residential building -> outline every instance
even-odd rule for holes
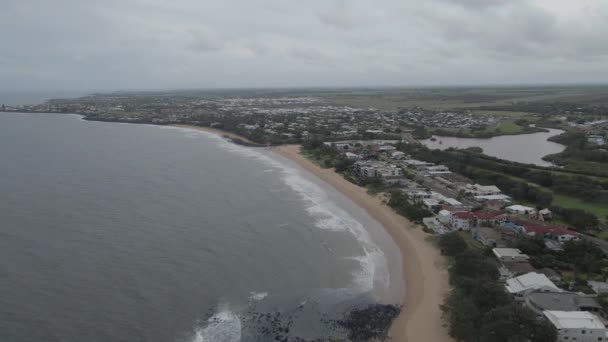
[[[505,209],[508,213],[521,215],[526,214],[526,215],[530,214],[534,214],[536,211],[535,209],[530,207],[519,205],[513,205],[511,206],[505,208]]]
[[[523,301],[526,295],[532,291],[549,292],[563,292],[543,274],[534,272],[530,272],[513,278],[507,279],[505,286],[506,290],[518,301]]]
[[[583,295],[571,292],[540,292],[534,291],[527,294],[524,301],[527,306],[541,317],[544,311],[585,311],[597,313],[602,309],[601,305],[592,297],[587,295]]]
[[[548,321],[556,328],[558,336],[557,342],[569,342],[573,341],[580,342],[588,342],[607,341],[607,337],[608,331],[600,319],[592,313],[584,311],[552,311],[548,310],[543,312]]]
[[[520,275],[536,271],[530,263],[526,261],[516,261],[514,262],[502,262],[499,268],[498,268],[500,276],[501,281],[505,281]]]
[[[531,224],[523,224],[521,227],[523,233],[529,236],[539,236],[553,239],[561,243],[568,241],[577,241],[580,239],[578,233],[574,231],[568,229],[564,227],[552,226],[537,225]]]
[[[497,259],[502,262],[526,262],[529,260],[529,256],[521,252],[521,250],[513,248],[493,248],[492,250]]]
[[[500,231],[493,228],[485,227],[478,227],[474,228],[471,228],[471,235],[473,239],[477,240],[485,246],[490,247],[506,247],[506,242],[502,238],[502,234]]]
[[[452,228],[458,230],[464,230],[468,231],[471,227],[488,226],[498,226],[506,222],[506,217],[502,213],[496,212],[492,213],[482,212],[475,212],[462,211],[453,213],[450,221]]]

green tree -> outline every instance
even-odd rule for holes
[[[452,232],[442,235],[439,239],[439,245],[443,254],[450,256],[454,256],[458,255],[462,253],[467,249],[467,245],[465,241],[461,235],[457,232]]]

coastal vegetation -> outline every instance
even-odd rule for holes
[[[396,212],[414,222],[421,223],[423,218],[432,216],[434,214],[424,207],[418,202],[412,202],[401,192],[397,190],[393,190],[389,192],[390,196],[388,203],[388,205],[396,211]]]
[[[516,303],[504,290],[498,282],[499,272],[488,251],[474,249],[470,247],[459,232],[451,232],[440,237],[438,243],[442,253],[450,259],[449,270],[449,277],[452,288],[446,299],[442,308],[445,317],[449,324],[449,334],[459,341],[474,342],[490,341],[501,342],[520,341],[543,342],[554,342],[557,337],[557,331],[546,321],[536,319],[536,315],[529,309]]]

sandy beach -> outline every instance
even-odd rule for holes
[[[365,188],[360,187],[348,181],[331,169],[324,169],[300,155],[300,145],[285,145],[271,148],[273,152],[294,162],[304,169],[330,185],[343,194],[364,210],[382,225],[398,247],[402,257],[402,268],[403,281],[406,285],[406,293],[403,302],[403,310],[394,322],[390,332],[393,341],[419,342],[424,341],[435,342],[454,341],[449,335],[442,319],[442,313],[440,307],[449,288],[447,271],[444,265],[444,260],[438,249],[427,240],[428,235],[419,228],[384,204],[378,196],[373,197],[368,194]],[[248,140],[235,134],[211,128],[183,125],[182,127],[195,129],[252,143]]]
[[[403,303],[404,307],[401,314],[395,321],[391,329],[391,335],[394,341],[406,341],[410,342],[427,341],[440,342],[453,340],[448,334],[441,316],[440,306],[446,293],[449,289],[447,272],[443,264],[444,260],[437,249],[425,239],[429,236],[420,229],[414,228],[412,223],[396,213],[389,207],[381,202],[381,198],[369,196],[364,188],[354,185],[335,172],[331,169],[323,169],[304,157],[300,154],[298,145],[288,145],[271,148],[274,152],[293,161],[306,170],[332,186],[370,214],[375,219],[382,224],[400,249],[403,260],[402,264],[406,287],[406,296]]]

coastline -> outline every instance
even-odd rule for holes
[[[454,341],[449,335],[443,320],[440,306],[449,289],[448,274],[444,266],[444,260],[438,249],[427,240],[428,234],[417,228],[408,220],[383,203],[378,196],[373,197],[368,194],[365,188],[360,187],[348,181],[331,169],[324,169],[300,155],[300,145],[283,145],[268,148],[274,153],[288,159],[347,197],[358,206],[364,210],[374,219],[380,223],[398,248],[402,257],[401,273],[404,279],[399,280],[406,285],[405,296],[402,301],[403,309],[393,323],[389,333],[393,341],[406,342],[428,341],[439,342],[449,342]],[[247,142],[250,140],[238,135],[213,128],[185,125],[174,125],[178,127],[193,129]]]
[[[178,125],[170,125],[176,127],[192,129],[210,133],[226,137],[232,140],[236,143],[244,144],[248,146],[255,147],[265,147],[267,146],[252,141],[244,137],[237,134],[210,127],[176,124]]]
[[[443,323],[440,306],[444,297],[449,289],[447,271],[443,265],[444,261],[438,249],[433,246],[427,240],[428,235],[420,229],[416,229],[410,221],[394,212],[391,208],[384,204],[378,196],[374,197],[370,196],[365,189],[349,182],[331,169],[324,169],[305,158],[299,152],[299,145],[285,145],[271,148],[273,152],[294,162],[304,169],[330,185],[335,189],[348,197],[382,225],[398,247],[402,256],[402,272],[406,288],[402,311],[391,327],[390,334],[394,341],[432,341],[436,342],[453,341]]]

